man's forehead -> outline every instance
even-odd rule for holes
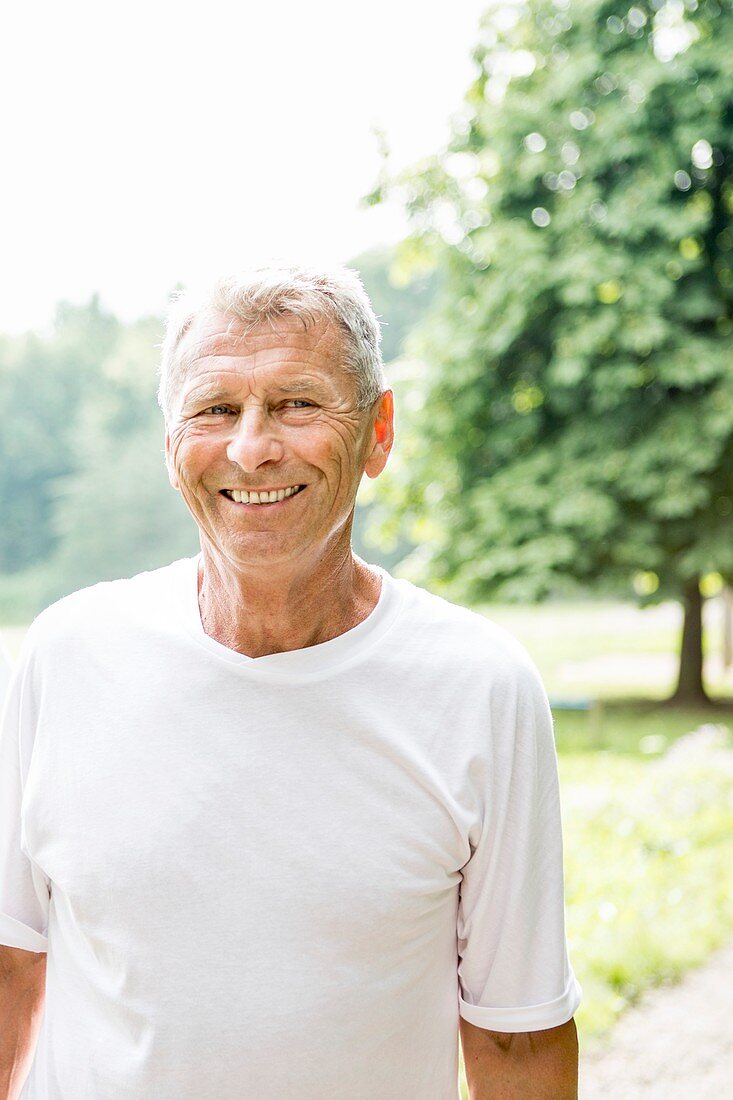
[[[196,317],[182,339],[179,348],[180,362],[189,365],[202,358],[241,356],[266,350],[300,350],[333,361],[343,358],[343,335],[335,324],[327,318],[303,319],[294,315],[284,315],[252,325],[246,324],[233,315],[211,310]]]

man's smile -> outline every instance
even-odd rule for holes
[[[224,489],[220,490],[221,494],[238,504],[254,504],[258,505],[279,503],[301,492],[307,486],[298,484],[286,488],[255,490]]]

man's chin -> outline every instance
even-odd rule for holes
[[[215,542],[202,539],[202,549],[213,561],[217,561],[226,566],[245,569],[260,568],[264,570],[281,565],[293,564],[301,555],[302,549],[286,539],[271,532],[249,532],[245,535]]]

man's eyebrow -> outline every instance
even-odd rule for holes
[[[236,400],[236,386],[230,388],[224,383],[220,385],[210,385],[198,387],[194,386],[183,399],[184,404],[216,401],[229,402]],[[297,378],[292,380],[269,387],[270,392],[280,395],[289,394],[301,394],[322,395],[327,391],[322,382],[314,379]]]
[[[280,393],[320,393],[324,392],[324,384],[317,380],[305,379],[294,379],[288,382],[282,383],[272,387],[273,392]]]
[[[216,386],[211,386],[204,388],[193,388],[184,396],[183,401],[184,406],[193,403],[197,404],[201,402],[211,402],[219,400],[225,400],[227,395],[224,387]]]

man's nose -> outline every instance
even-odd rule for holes
[[[236,427],[227,447],[227,458],[245,471],[254,471],[266,462],[276,462],[282,457],[283,447],[277,431],[277,425],[262,406],[254,406],[243,410],[237,421]]]

